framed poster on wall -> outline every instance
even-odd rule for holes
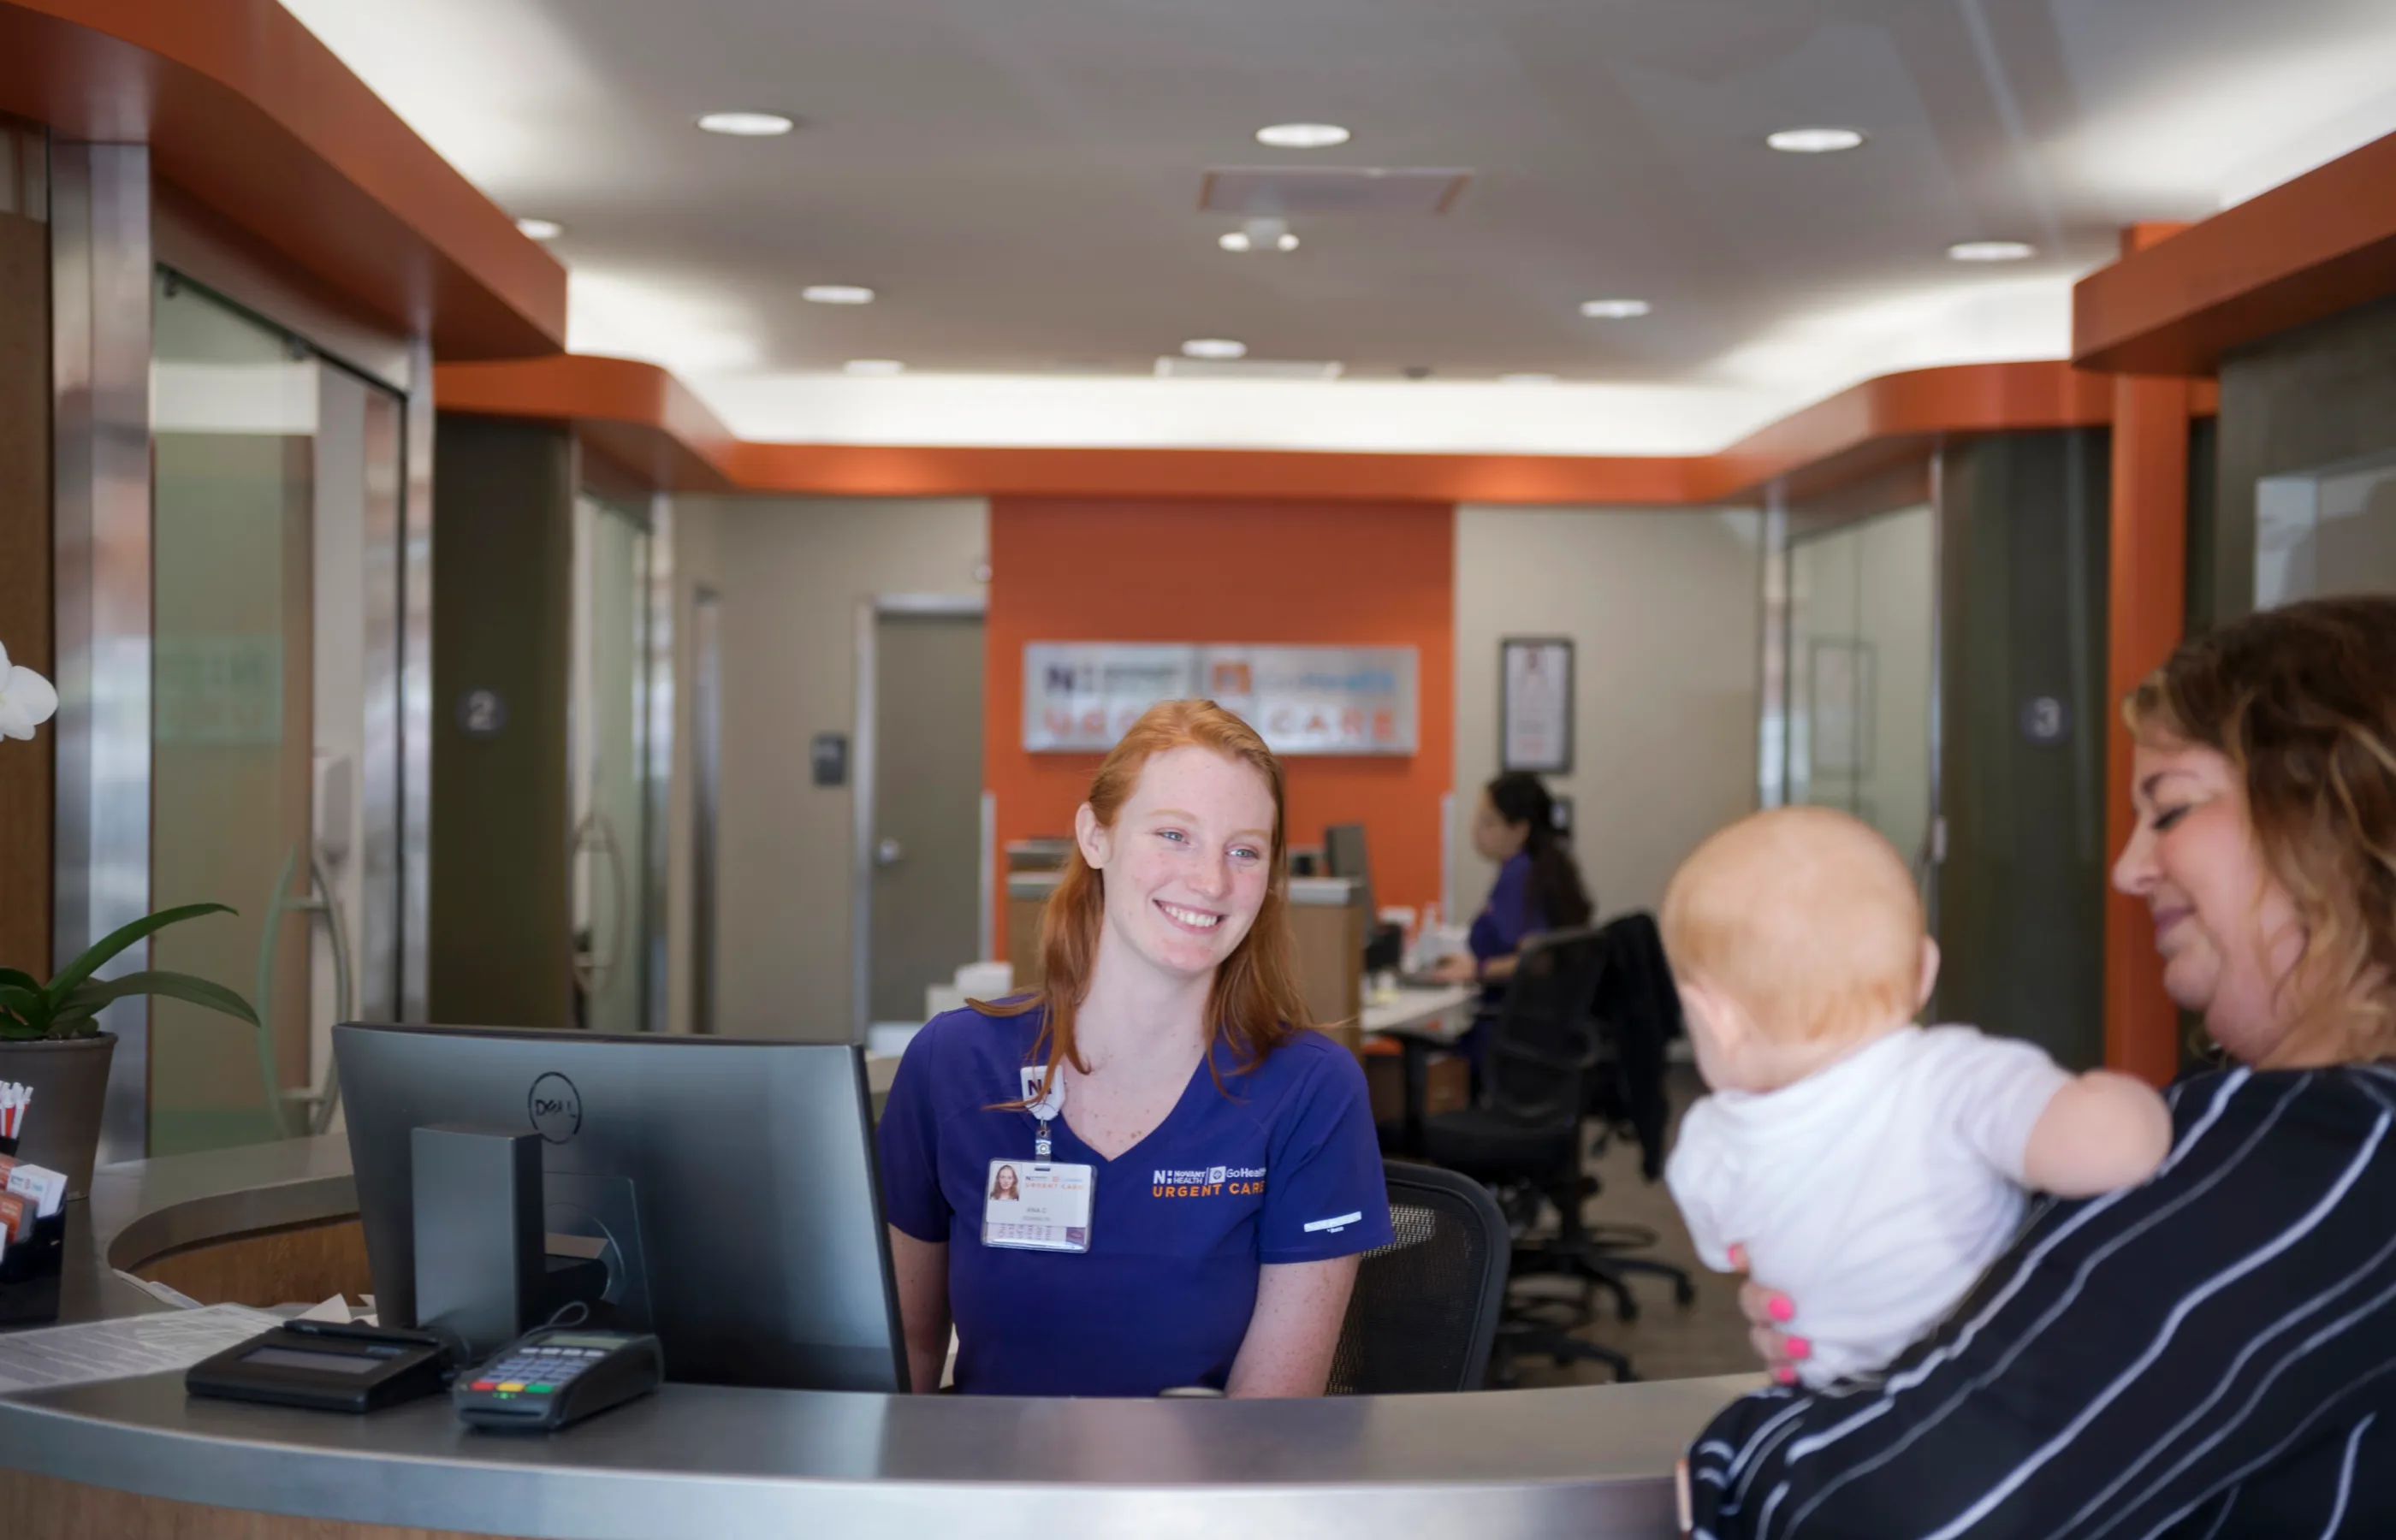
[[[1501,643],[1500,769],[1567,775],[1573,767],[1573,644],[1569,638],[1502,638]]]

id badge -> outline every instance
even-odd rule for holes
[[[993,1160],[990,1165],[981,1240],[986,1246],[1071,1253],[1087,1253],[1094,1190],[1094,1168],[1086,1164],[1045,1163],[1026,1160]]]

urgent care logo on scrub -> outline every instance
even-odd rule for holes
[[[1151,1196],[1161,1198],[1205,1198],[1227,1193],[1234,1195],[1262,1194],[1266,1168],[1235,1168],[1219,1165],[1203,1169],[1157,1169],[1153,1172]]]

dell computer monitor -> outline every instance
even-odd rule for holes
[[[332,1033],[360,1212],[381,1323],[416,1326],[412,1131],[425,1125],[459,1125],[541,1136],[545,1232],[579,1240],[550,1244],[605,1262],[608,1321],[659,1335],[669,1379],[703,1383],[894,1392],[907,1387],[904,1352],[875,1164],[862,1051],[855,1046],[684,1037],[612,1037],[576,1032],[344,1025]]]
[[[1361,884],[1361,895],[1368,926],[1376,921],[1364,825],[1346,824],[1326,828],[1324,847],[1327,876],[1358,879]]]

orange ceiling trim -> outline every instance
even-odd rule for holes
[[[435,368],[434,393],[438,409],[476,415],[541,419],[574,425],[622,466],[659,488],[680,491],[736,491],[727,468],[742,446],[715,415],[672,374],[656,365],[613,358],[559,353],[541,359],[496,363],[442,364]]]
[[[2396,292],[2396,135],[2390,135],[2134,252],[2081,280],[2074,289],[2074,361],[2083,366],[2128,373],[2204,375],[2231,349]]]
[[[896,447],[743,443],[734,461],[735,480],[745,491],[848,495],[1270,498],[1454,502],[1672,504],[1690,502],[1693,459],[1672,457],[1575,457],[1142,448]]]
[[[554,352],[564,344],[566,301],[565,269],[406,125],[275,0],[0,0],[0,112],[32,119],[68,139],[148,144],[153,176],[176,185],[387,326],[429,336],[438,355],[453,358],[522,358]]]
[[[441,410],[572,423],[620,463],[671,490],[804,496],[976,496],[1288,498],[1524,504],[1697,505],[1736,499],[1784,476],[1795,491],[1817,490],[1927,450],[1943,435],[2102,425],[2112,418],[2112,379],[2053,361],[1959,365],[1911,371],[1868,381],[1766,427],[1719,455],[1689,457],[1482,455],[1186,449],[887,446],[739,441],[669,372],[653,365],[576,354],[541,360],[440,366],[435,397]],[[2195,415],[2211,413],[2214,392],[2199,390]]]

